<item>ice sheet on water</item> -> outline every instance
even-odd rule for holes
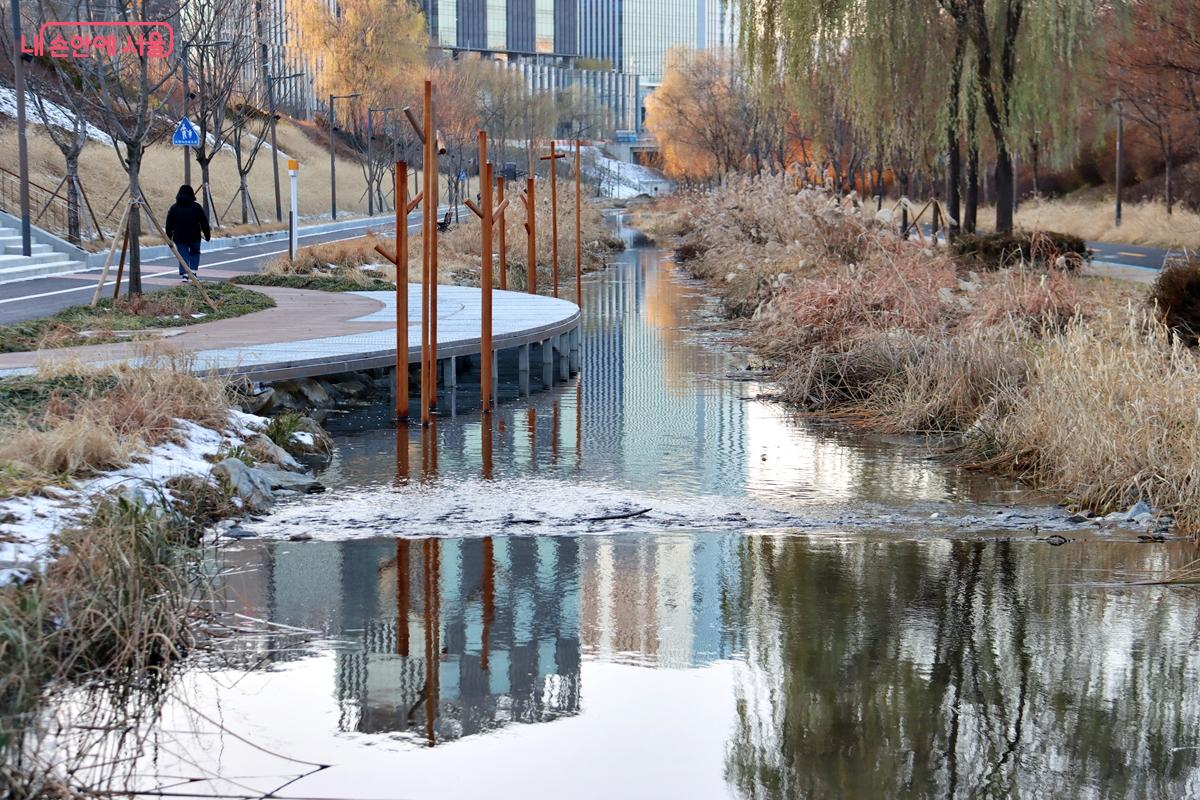
[[[791,508],[773,507],[751,498],[713,495],[679,496],[606,485],[539,478],[523,478],[510,480],[446,479],[307,497],[276,508],[270,516],[242,523],[239,533],[269,539],[309,538],[325,541],[397,536],[584,535],[640,532],[735,530],[745,531],[886,530],[948,535],[957,532],[1026,532],[1076,529],[1058,509],[986,510],[977,505],[964,509],[939,505],[941,511],[931,518],[929,506],[905,508],[865,505]]]

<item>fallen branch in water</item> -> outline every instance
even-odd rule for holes
[[[641,516],[650,512],[652,508],[645,508],[639,510],[610,515],[585,518],[585,521],[593,522],[626,519]]]

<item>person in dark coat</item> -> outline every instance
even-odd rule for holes
[[[191,186],[183,185],[178,190],[175,203],[171,206],[166,216],[165,227],[166,234],[175,244],[180,254],[194,274],[198,269],[201,251],[201,236],[206,240],[211,240],[211,232],[206,211],[196,200],[195,193]],[[181,264],[179,271],[181,280],[188,281]]]

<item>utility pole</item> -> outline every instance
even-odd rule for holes
[[[297,73],[279,77],[267,75],[266,79],[271,139],[273,173],[275,206],[275,213],[277,222],[282,221],[282,213],[276,129],[277,119],[274,85],[277,82],[301,77],[303,73]]]
[[[11,0],[11,8],[14,39],[14,81],[16,100],[20,185],[20,199],[22,252],[25,257],[31,256],[31,233],[28,166],[28,149],[26,131],[24,64],[24,55],[21,51],[21,25],[19,0]]]
[[[336,156],[334,135],[335,127],[335,101],[339,99],[351,99],[361,96],[360,92],[343,95],[329,94],[328,115],[330,163],[331,211],[331,218],[335,221],[337,216],[336,197]]]
[[[1124,128],[1123,105],[1119,99],[1117,104],[1118,116],[1118,131],[1116,145],[1115,170],[1115,187],[1116,193],[1115,216],[1115,227],[1120,227],[1122,220],[1122,172]]]

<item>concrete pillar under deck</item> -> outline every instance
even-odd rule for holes
[[[579,373],[581,366],[581,329],[577,327],[569,333],[570,347],[569,356],[570,372],[573,375]]]
[[[552,339],[548,339],[541,342],[542,364],[542,382],[547,388],[553,384],[553,351],[554,347]]]
[[[491,392],[493,407],[499,406],[499,350],[493,350],[492,355],[492,383]]]
[[[447,390],[451,390],[457,387],[457,372],[456,357],[452,356],[442,360],[443,383]]]
[[[566,382],[570,377],[570,359],[568,350],[569,346],[569,333],[556,338],[556,346],[558,365],[559,380]]]
[[[520,393],[525,396],[529,396],[530,392],[530,353],[531,345],[527,343],[518,347],[518,375],[520,387]]]

